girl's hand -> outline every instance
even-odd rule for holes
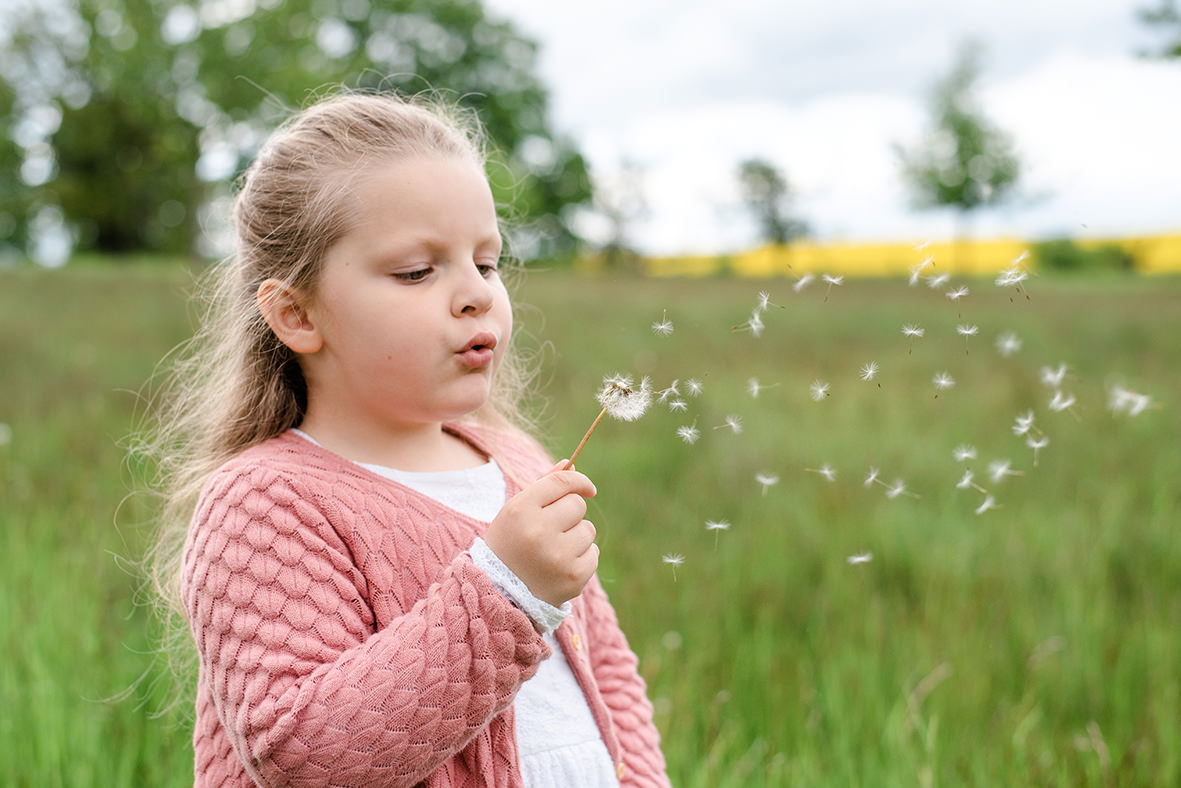
[[[600,548],[594,543],[596,532],[592,523],[584,518],[587,508],[585,499],[596,495],[596,489],[588,477],[569,468],[569,462],[563,459],[551,470],[506,503],[490,525],[484,537],[485,542],[501,561],[521,579],[536,597],[556,607],[578,595],[597,568]]]

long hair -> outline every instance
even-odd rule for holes
[[[154,469],[153,487],[161,497],[156,538],[144,560],[148,584],[170,630],[184,620],[180,589],[182,551],[188,524],[205,481],[222,463],[247,449],[300,424],[307,405],[307,386],[294,353],[281,343],[264,320],[255,300],[260,284],[271,277],[314,297],[324,254],[348,229],[345,206],[352,181],[369,163],[424,155],[461,157],[486,166],[484,135],[472,114],[432,100],[407,100],[388,94],[340,93],[309,106],[275,131],[240,180],[233,213],[237,245],[232,257],[210,269],[199,285],[205,303],[199,330],[163,365],[163,386],[151,399],[153,422],[139,448]],[[518,406],[530,379],[511,343],[497,371],[489,401],[469,418],[498,426],[529,427]]]

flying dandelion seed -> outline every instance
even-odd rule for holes
[[[1005,332],[997,337],[995,347],[1002,357],[1010,357],[1021,349],[1022,342],[1018,336],[1012,332]]]
[[[802,275],[792,286],[794,292],[799,293],[809,285],[815,278],[814,274],[809,272]]]
[[[823,477],[830,482],[835,482],[836,478],[836,470],[826,463],[817,469],[805,468],[804,471],[809,472],[816,473]]]
[[[1038,438],[1031,435],[1026,437],[1026,445],[1033,450],[1033,463],[1034,467],[1038,467],[1038,459],[1039,451],[1047,446],[1050,442],[1048,437],[1044,435]]]
[[[921,276],[922,269],[918,263],[909,269],[908,287],[916,287]]]
[[[1015,423],[1012,428],[1013,433],[1018,436],[1025,435],[1031,431],[1034,427],[1034,413],[1031,409],[1026,414],[1015,417]]]
[[[918,338],[922,338],[926,331],[920,326],[916,324],[905,324],[902,328],[902,334],[908,338],[913,339]],[[908,354],[913,352],[913,342],[908,349]]]
[[[963,462],[969,459],[974,459],[978,456],[975,447],[965,444],[961,444],[953,449],[953,457],[958,462]]]
[[[989,492],[974,481],[974,474],[970,469],[966,469],[960,480],[956,485],[957,489],[966,489],[970,488],[986,494]]]
[[[1005,287],[1014,286],[1019,293],[1024,292],[1020,284],[1028,278],[1029,274],[1022,268],[1022,264],[1029,256],[1027,251],[1024,251],[1013,260],[1010,265],[1001,271],[995,281],[995,284],[1000,287]],[[1029,294],[1025,293],[1026,300],[1029,300]]]
[[[947,291],[945,294],[948,299],[954,302],[961,299],[969,294],[969,289],[965,286],[961,286],[953,290]]]
[[[638,387],[633,387],[632,378],[624,375],[606,376],[596,398],[602,409],[570,457],[571,466],[605,415],[610,415],[615,419],[623,421],[634,421],[640,418],[651,405],[653,397],[649,378],[643,377]]]
[[[730,429],[733,435],[741,434],[742,430],[742,423],[741,419],[738,415],[732,414],[726,417],[723,424],[714,427],[713,430],[724,429]]]
[[[1068,369],[1067,364],[1063,362],[1056,367],[1044,366],[1039,369],[1039,377],[1041,382],[1048,387],[1057,389],[1061,388],[1063,382]]]
[[[760,311],[764,311],[769,307],[773,306],[779,308],[785,308],[783,305],[777,304],[770,300],[770,295],[768,291],[760,291],[758,294],[758,301],[756,309]]]
[[[669,398],[679,396],[680,393],[678,387],[679,383],[679,379],[674,379],[668,387],[660,391],[657,396],[660,403],[665,403]]]
[[[866,382],[871,381],[875,378],[879,369],[878,364],[874,361],[869,361],[861,367],[859,375],[861,380]]]
[[[902,495],[906,495],[910,497],[917,498],[921,497],[916,494],[908,491],[904,482],[900,479],[895,479],[893,483],[887,487],[886,494],[887,498],[892,500]]]
[[[965,354],[968,355],[967,339],[978,334],[979,329],[977,325],[971,324],[961,324],[956,327],[957,334],[965,337]]]
[[[718,538],[721,531],[730,530],[731,524],[727,521],[710,521],[706,520],[705,527],[707,531],[711,531],[715,533],[715,552],[718,545]]]
[[[778,386],[778,383],[772,384],[761,384],[757,378],[751,377],[747,383],[747,390],[752,398],[757,398],[761,390],[773,388]]]
[[[689,445],[695,444],[700,437],[700,431],[695,425],[687,425],[679,427],[675,433],[680,437],[683,442]]]
[[[1153,406],[1152,398],[1148,395],[1136,392],[1119,385],[1112,385],[1108,393],[1108,408],[1115,414],[1125,413],[1132,417],[1138,416],[1143,412]]]
[[[685,383],[687,396],[692,397],[697,397],[703,392],[703,386],[700,380],[694,379],[688,379]]]
[[[779,481],[778,475],[767,473],[758,473],[755,477],[756,482],[762,486],[762,494],[765,496],[769,487],[776,485]]]
[[[673,322],[667,319],[667,310],[663,310],[662,320],[652,323],[651,327],[654,333],[661,336],[669,336],[674,330]]]
[[[669,401],[668,406],[670,412],[687,412],[687,403],[681,399],[676,399]]]
[[[872,561],[873,555],[870,551],[865,553],[851,555],[846,558],[847,563],[851,565],[859,565],[868,563]]]
[[[946,372],[939,372],[933,377],[932,381],[937,390],[935,397],[939,396],[939,392],[954,387],[956,381]]]
[[[987,494],[980,506],[975,509],[975,514],[980,515],[987,511],[1000,508],[996,503],[994,497]]]
[[[829,396],[830,383],[819,380],[814,380],[810,385],[810,395],[813,400],[819,402]]]
[[[676,582],[676,568],[684,563],[685,557],[680,554],[664,554],[662,558],[663,563],[670,565],[672,568],[674,582]]]
[[[752,314],[749,320],[741,324],[731,328],[731,332],[738,332],[749,331],[753,337],[757,338],[761,337],[765,327],[760,311],[757,308]]]
[[[1023,475],[1023,471],[1011,469],[1011,461],[1007,459],[998,459],[989,463],[988,468],[989,477],[994,484],[1002,482],[1006,476],[1018,476]]]
[[[924,241],[914,246],[915,251],[921,251],[927,249],[929,246],[930,241]]]
[[[940,273],[940,274],[929,276],[927,279],[928,287],[931,289],[940,289],[950,281],[950,273]]]
[[[1072,394],[1065,394],[1060,390],[1054,392],[1054,394],[1048,406],[1053,412],[1060,412],[1064,410],[1068,410],[1078,418],[1072,409],[1076,402],[1076,397]]]
[[[880,472],[878,468],[871,466],[863,483],[864,487],[869,487],[875,483],[881,483],[879,479],[879,474]]]
[[[833,286],[839,286],[843,285],[844,278],[840,275],[823,274],[822,280],[829,285],[824,300],[826,302]]]

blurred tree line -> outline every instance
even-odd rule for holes
[[[76,249],[112,253],[142,250],[194,254],[204,211],[246,166],[271,128],[315,94],[338,86],[412,94],[439,88],[447,99],[477,111],[494,145],[489,173],[498,202],[513,205],[516,249],[523,256],[567,254],[578,241],[567,221],[571,207],[588,202],[591,192],[586,163],[572,141],[553,133],[548,116],[548,96],[534,72],[537,46],[508,23],[488,15],[480,3],[466,0],[7,0],[0,24],[0,246],[26,252],[34,235],[54,226],[68,231]]]

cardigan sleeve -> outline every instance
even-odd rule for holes
[[[620,744],[624,766],[621,783],[626,788],[669,788],[665,760],[660,747],[660,736],[653,722],[653,708],[647,696],[645,683],[638,671],[638,661],[618,623],[617,617],[598,578],[595,574],[581,594],[585,605],[588,640],[592,644],[588,652],[592,671],[602,697],[609,710]]]
[[[239,758],[258,785],[415,785],[462,748],[511,703],[517,690],[551,652],[525,615],[510,604],[465,552],[458,555],[414,605],[378,632],[366,601],[365,583],[346,546],[313,503],[282,472],[257,467],[212,479],[198,507],[183,556],[182,593],[202,668],[221,721]]]

